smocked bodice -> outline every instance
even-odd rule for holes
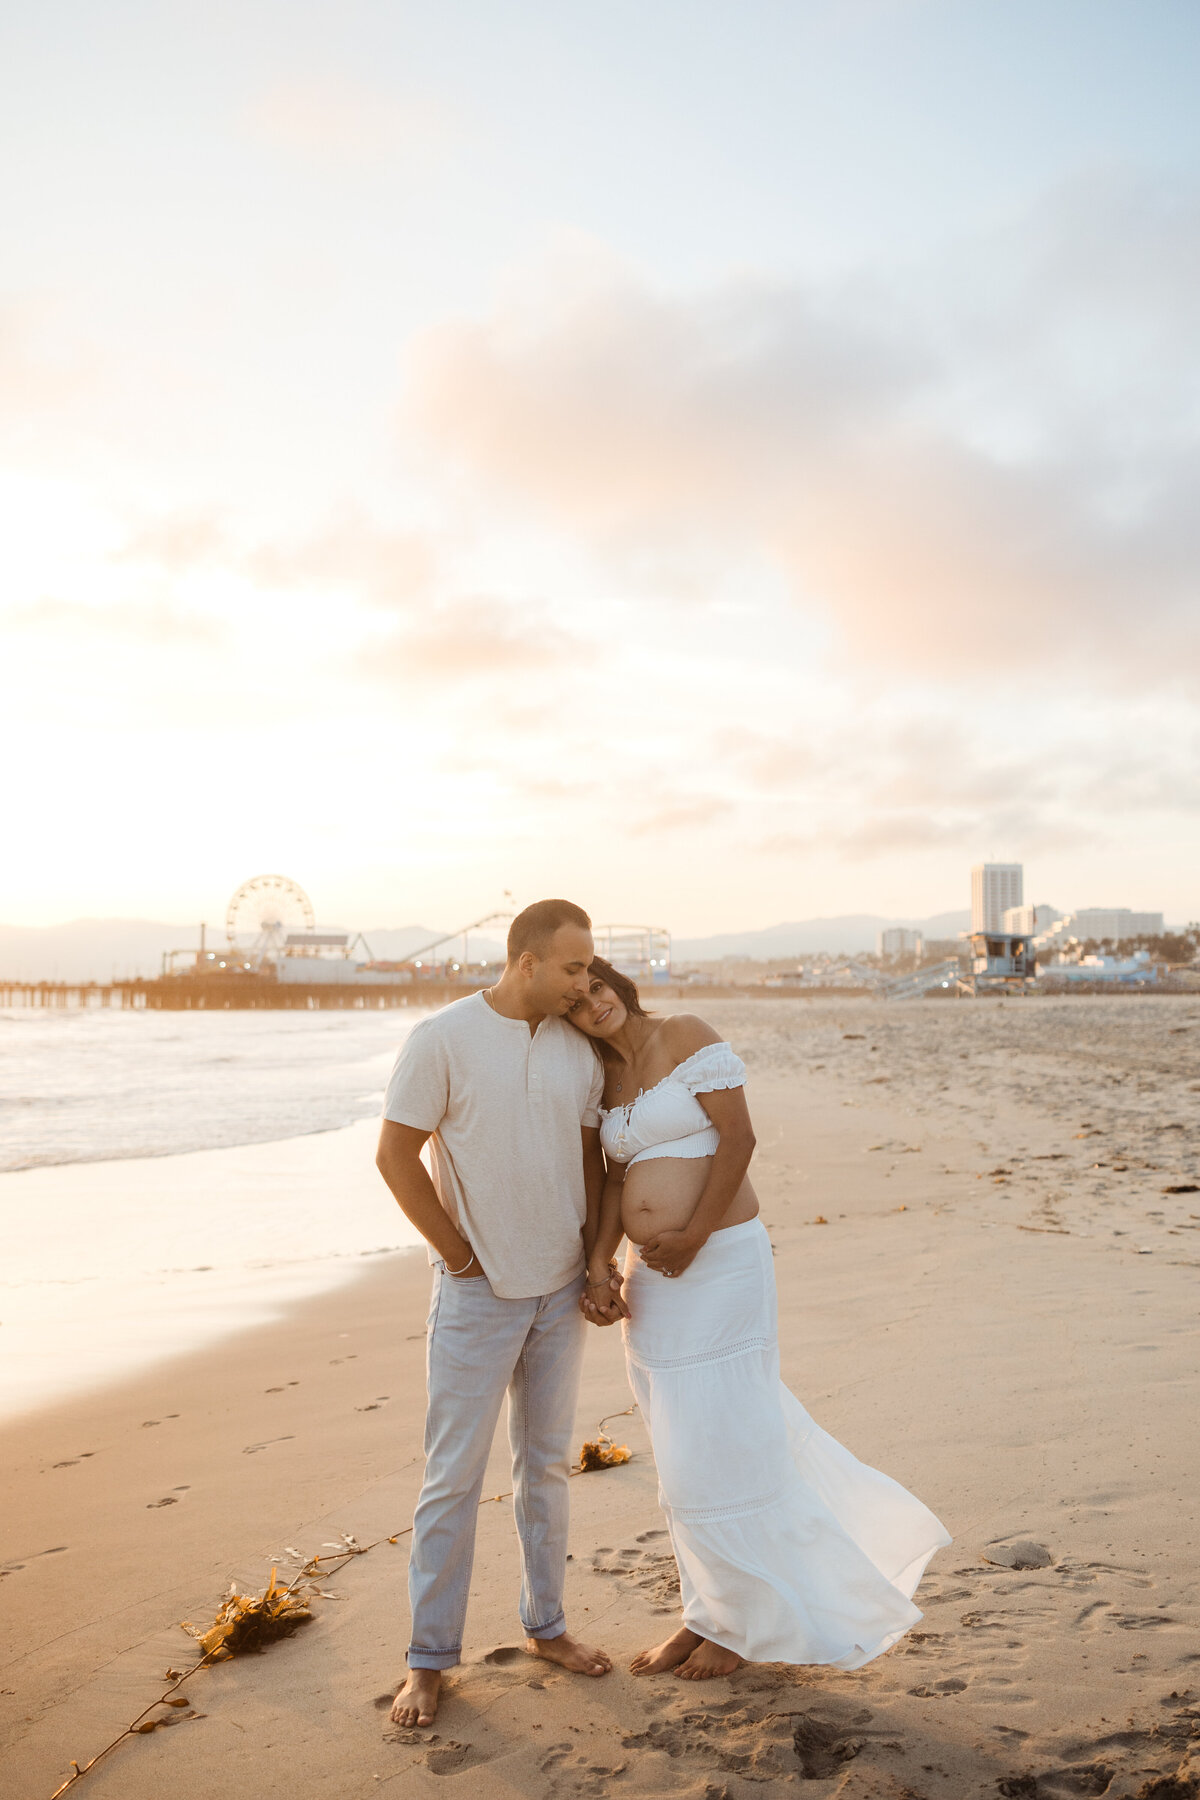
[[[714,1155],[720,1141],[718,1132],[697,1097],[699,1093],[745,1085],[745,1065],[726,1042],[707,1045],[685,1059],[649,1090],[640,1091],[634,1100],[608,1110],[601,1107],[601,1141],[608,1161],[628,1164],[657,1157],[697,1158]]]

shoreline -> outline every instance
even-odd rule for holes
[[[373,1164],[377,1118],[302,1136],[176,1154],[48,1165],[0,1174],[0,1207],[8,1221],[4,1270],[0,1423],[60,1397],[94,1388],[276,1316],[296,1301],[351,1281],[358,1261],[415,1246],[420,1239],[397,1207]]]
[[[627,1674],[628,1656],[673,1630],[671,1574],[643,1427],[636,1414],[609,1422],[633,1462],[573,1481],[569,1624],[614,1654],[613,1675],[584,1683],[525,1660],[515,1622],[517,1556],[508,1501],[508,1452],[502,1420],[484,1490],[465,1651],[433,1733],[395,1733],[385,1711],[403,1671],[405,1538],[422,1468],[424,1259],[399,1252],[265,1325],[0,1431],[5,1470],[0,1515],[20,1529],[23,1567],[4,1577],[0,1735],[14,1800],[41,1800],[160,1692],[164,1669],[186,1667],[191,1644],[175,1621],[209,1619],[232,1578],[256,1591],[289,1545],[307,1555],[346,1531],[380,1546],[337,1572],[311,1626],[266,1654],[207,1669],[189,1684],[179,1726],[126,1742],[79,1784],[94,1800],[208,1800],[215,1791],[355,1800],[389,1782],[422,1797],[457,1778],[502,1800],[727,1792],[735,1800],[821,1777],[845,1799],[995,1800],[998,1782],[1033,1778],[1045,1793],[1100,1791],[1125,1800],[1152,1774],[1177,1769],[1190,1741],[1200,1610],[1187,1527],[1197,1471],[1194,1438],[1179,1425],[1196,1411],[1194,1271],[1200,1240],[1183,1235],[1197,1195],[1160,1199],[1196,1075],[1175,1037],[1139,1048],[1117,1020],[1113,1040],[1089,1038],[1077,1078],[1040,1036],[1002,1067],[1029,1095],[998,1082],[994,1030],[979,1037],[849,1002],[809,1025],[731,1006],[712,1017],[747,1056],[758,1145],[754,1177],[776,1257],[783,1378],[824,1428],[924,1499],[954,1534],[915,1595],[925,1620],[892,1650],[855,1674],[766,1664],[702,1686]],[[629,1402],[618,1333],[590,1331],[576,1441]],[[988,1558],[1019,1538],[1045,1546],[1046,1566],[1019,1570]],[[1079,1103],[1114,1071],[1124,1076],[1103,1107]],[[890,1086],[877,1087],[871,1046],[888,1044]],[[1132,1166],[1139,1119],[1157,1149]],[[1132,1243],[1118,1223],[1140,1215],[1147,1235]],[[1026,1031],[1027,1009],[1010,1008],[1003,1030]],[[1056,1056],[1057,1086],[1040,1077],[1039,1055]],[[1128,1147],[1128,1174],[1109,1171],[1118,1144]]]

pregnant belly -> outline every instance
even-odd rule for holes
[[[712,1157],[689,1159],[663,1157],[635,1164],[626,1174],[622,1195],[622,1226],[631,1243],[640,1245],[661,1231],[681,1229],[686,1226],[707,1183],[712,1165]],[[718,1229],[745,1221],[757,1215],[758,1203],[749,1179],[745,1180]]]

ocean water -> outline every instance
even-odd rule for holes
[[[22,1170],[44,1165],[159,1155],[277,1140],[333,1129],[378,1114],[389,1070],[400,1042],[423,1012],[417,1009],[350,1012],[144,1012],[101,1009],[0,1009],[0,1170]]]
[[[103,1384],[276,1316],[298,1299],[349,1280],[372,1259],[419,1243],[373,1166],[377,1116],[396,1049],[423,1012],[406,1009],[367,1014],[256,1013],[0,1012],[0,1418]]]

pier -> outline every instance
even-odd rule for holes
[[[46,1009],[219,1010],[369,1010],[406,1007],[439,1007],[487,983],[464,984],[433,979],[411,983],[356,981],[351,982],[279,983],[271,976],[252,974],[223,976],[188,974],[97,983],[0,981],[0,1006]]]

